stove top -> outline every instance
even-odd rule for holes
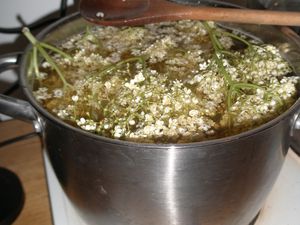
[[[278,179],[266,201],[254,225],[300,225],[300,219],[299,215],[300,209],[300,157],[290,150]],[[57,180],[46,153],[44,150],[45,167],[48,183],[53,221],[54,225],[86,225],[77,214],[70,202],[62,190]],[[265,1],[259,0],[251,1],[246,0],[240,1],[232,0],[231,2],[251,7],[257,7],[257,3],[271,9],[288,9],[299,10],[299,3],[295,0],[271,0]],[[24,15],[23,9],[28,9],[28,1],[24,2],[15,0],[3,2],[2,9],[2,26],[16,26],[16,22],[11,20],[15,19],[14,14],[15,10],[20,10],[21,15]],[[40,19],[46,14],[57,7],[60,1],[63,7],[67,0],[63,0],[47,1],[41,4],[37,4],[36,0],[30,0],[35,6],[35,11],[27,10],[28,14],[22,19],[30,22],[38,18]],[[24,44],[15,36],[1,34],[0,41],[1,46],[0,53],[4,53],[22,49]],[[14,91],[13,85],[16,81],[14,74],[7,74],[7,76],[1,76],[0,83],[0,88],[6,92]],[[79,1],[73,0],[69,0],[67,5],[71,5]],[[7,89],[7,83],[12,83],[12,90]],[[8,118],[0,114],[0,121]],[[13,95],[23,98],[22,93],[18,93]],[[300,28],[294,28],[298,33],[300,33]],[[68,12],[74,11],[76,7],[71,10],[69,8]],[[2,79],[6,77],[9,78],[8,80]]]
[[[271,192],[268,197],[264,206],[260,212],[258,217],[254,225],[299,225],[300,223],[299,217],[300,207],[300,157],[297,155],[290,149],[288,153],[284,164],[280,174]],[[50,198],[54,225],[87,225],[77,214],[70,202],[64,193],[55,176],[47,155],[45,151],[44,152],[45,166]]]

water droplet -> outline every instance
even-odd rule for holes
[[[102,12],[97,12],[96,15],[96,17],[100,18],[104,18],[104,13]]]

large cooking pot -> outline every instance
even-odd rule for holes
[[[184,144],[143,144],[111,139],[99,136],[71,126],[58,119],[42,108],[32,95],[32,88],[27,79],[27,72],[30,47],[29,45],[20,59],[20,81],[29,103],[2,96],[0,102],[0,111],[18,118],[26,118],[33,121],[38,130],[42,133],[44,144],[58,179],[65,192],[79,213],[88,224],[113,225],[248,225],[260,210],[278,175],[281,168],[290,143],[290,136],[300,102],[298,101],[287,111],[275,119],[255,129],[233,136],[214,140]],[[292,64],[296,73],[300,71],[300,41],[289,29],[252,25],[241,25],[225,24],[245,31],[267,42],[277,45],[285,56]],[[50,26],[39,34],[38,38],[51,43],[55,43],[75,33],[84,31],[87,24],[78,14],[74,14]],[[2,56],[0,71],[18,63],[15,57]]]

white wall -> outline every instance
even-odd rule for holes
[[[21,16],[22,20],[27,24],[31,23],[46,16],[59,11],[61,0],[0,0],[0,27],[3,28],[19,27],[23,25],[17,20],[17,15]],[[6,34],[0,33],[0,55],[10,52],[21,51],[23,50],[27,43],[27,42],[24,38],[20,38],[20,34]],[[16,76],[11,70],[0,75],[0,81],[11,82],[16,79]],[[68,0],[68,6],[74,5],[75,0]]]
[[[38,19],[39,19],[48,14],[59,10],[60,6],[60,0],[1,0],[0,7],[0,27],[15,27],[21,25],[17,18],[19,14],[26,23],[31,23]],[[13,41],[17,35],[12,35],[4,34],[0,33],[0,44]],[[73,4],[73,0],[68,0],[68,5]]]

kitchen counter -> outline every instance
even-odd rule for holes
[[[47,187],[46,183],[44,167],[41,148],[41,143],[38,136],[35,136],[0,148],[0,166],[9,169],[17,174],[22,183],[25,194],[25,202],[22,211],[14,223],[14,225],[52,225],[50,207]],[[0,142],[21,135],[33,132],[33,128],[31,124],[15,120],[9,120],[11,121],[0,122]]]

